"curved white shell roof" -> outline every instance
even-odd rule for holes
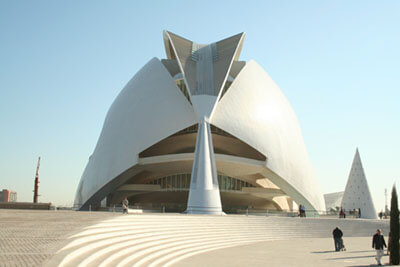
[[[303,141],[300,127],[296,116],[288,101],[279,88],[268,75],[255,61],[251,60],[245,66],[238,75],[229,89],[217,105],[211,123],[235,136],[264,154],[267,158],[267,167],[279,177],[271,178],[271,180],[295,199],[297,203],[306,205],[308,209],[310,205],[319,211],[325,210],[325,204]],[[300,194],[301,196],[296,196],[292,194]]]
[[[95,149],[83,173],[75,198],[75,205],[81,206],[101,188],[120,174],[138,163],[138,154],[145,149],[174,133],[196,123],[195,115],[191,105],[177,87],[169,73],[157,58],[153,58],[130,80],[115,100],[110,108],[106,117],[102,131]]]
[[[264,174],[298,203],[304,204],[309,209],[321,211],[325,209],[324,201],[314,174],[303,140],[297,118],[289,103],[278,87],[257,63],[250,60],[240,72],[229,89],[218,102],[209,122],[233,135],[261,152],[267,157],[267,163]],[[75,205],[81,207],[97,194],[98,201],[107,196],[99,192],[119,175],[134,166],[138,163],[138,154],[145,149],[180,130],[198,123],[192,106],[179,89],[163,64],[158,59],[153,58],[133,77],[121,92],[112,105],[106,117],[102,131],[95,149],[84,171],[76,194]]]

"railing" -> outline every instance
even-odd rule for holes
[[[267,216],[286,217],[297,217],[298,213],[294,211],[286,210],[280,211],[276,210],[262,209],[250,209],[246,208],[248,209],[232,209],[224,211],[228,214],[238,214],[245,215],[250,216],[248,215],[255,216]]]
[[[297,210],[282,210],[262,209],[258,209],[243,207],[228,207],[224,206],[223,211],[227,214],[231,214],[251,216],[265,216],[288,217],[302,217]],[[135,210],[140,210],[144,213],[183,213],[186,209],[186,205],[165,205],[161,205],[156,207],[151,207],[139,205],[130,205],[128,209]],[[342,219],[350,218],[354,219],[359,217],[357,212],[349,211],[345,212],[345,217],[341,216],[339,212],[335,211],[326,211],[306,210],[306,217],[338,218],[344,218]],[[104,207],[94,207],[89,204],[89,211],[119,212],[122,213],[123,209],[121,204],[117,204],[112,206]],[[78,210],[80,205],[74,205],[72,208],[64,207],[61,209],[67,209]],[[391,218],[388,216],[381,218],[386,219]]]

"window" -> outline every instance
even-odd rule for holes
[[[177,175],[176,184],[176,186],[179,190],[181,187],[181,179],[182,175],[178,174],[180,175]]]
[[[186,176],[185,180],[186,184],[185,188],[190,188],[190,180],[191,176],[190,178],[191,174],[186,174]]]
[[[222,90],[221,95],[221,99],[223,96],[228,90],[233,82],[234,79],[230,76],[229,75]]]
[[[160,178],[147,182],[149,184],[159,184],[162,189],[177,190],[181,189],[182,190],[186,190],[190,188],[190,184],[191,174],[189,173],[185,173],[183,174],[176,174]],[[256,187],[249,183],[239,179],[219,174],[218,179],[219,188],[224,191],[229,190],[241,191],[243,187]]]
[[[172,177],[171,176],[167,176],[167,187],[168,189],[172,188]]]
[[[175,82],[178,87],[183,94],[188,100],[190,103],[190,96],[189,96],[187,88],[185,83],[183,79],[181,77],[179,80],[178,78]]]

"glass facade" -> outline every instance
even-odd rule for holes
[[[222,91],[221,97],[222,99],[222,97],[227,91],[231,85],[232,83],[232,81],[227,80]]]
[[[177,174],[156,179],[147,183],[148,184],[161,185],[159,186],[163,189],[175,191],[185,190],[189,190],[190,186],[190,182],[191,174],[189,173],[185,173],[183,174]],[[218,175],[219,190],[224,191],[241,191],[243,187],[256,187],[252,184],[247,182],[239,179],[219,174]]]
[[[188,100],[190,102],[191,102],[190,99],[187,89],[187,88],[183,79],[179,79],[175,81],[178,87],[184,95]]]
[[[180,131],[173,135],[179,135],[193,133],[197,133],[198,129],[198,124],[195,124]],[[211,124],[210,127],[211,133],[225,136],[232,137],[234,137],[233,136],[219,128]]]
[[[178,87],[184,95],[188,100],[190,103],[190,97],[185,83],[181,75],[180,78],[176,79],[175,82]],[[233,82],[233,78],[229,76],[228,80],[226,81],[224,86],[222,89],[221,98],[226,93]]]

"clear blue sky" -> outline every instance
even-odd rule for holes
[[[358,146],[377,211],[384,207],[384,188],[390,190],[393,183],[400,178],[400,106],[400,1],[152,1],[0,1],[0,189],[7,188],[18,192],[19,201],[31,201],[37,156],[43,157],[40,172],[40,201],[64,205],[72,203],[78,181],[99,136],[106,113],[115,97],[132,76],[152,57],[165,58],[162,35],[162,30],[166,29],[200,43],[210,43],[243,31],[247,33],[241,56],[242,60],[255,59],[278,84],[291,103],[300,121],[306,145],[324,193],[344,190],[356,147]]]

